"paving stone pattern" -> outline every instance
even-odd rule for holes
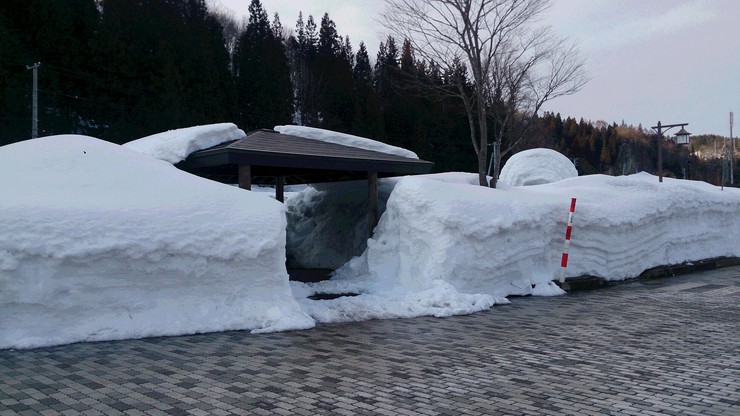
[[[23,351],[0,351],[0,415],[219,415],[242,414],[269,415],[362,414],[377,415],[740,415],[740,266],[683,276],[621,284],[604,289],[552,298],[512,298],[512,304],[469,316],[376,321],[320,326],[314,330],[258,335],[239,332],[72,345]]]

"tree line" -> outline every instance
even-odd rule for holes
[[[526,143],[524,148],[547,147],[558,151],[573,161],[580,175],[595,174],[606,174],[615,176],[632,174],[644,171],[657,174],[657,161],[658,137],[656,133],[639,125],[635,126],[615,123],[609,124],[602,120],[594,122],[568,117],[563,119],[560,115],[546,112],[543,116],[537,118],[537,123]],[[719,185],[728,182],[729,175],[725,161],[726,152],[722,146],[727,139],[714,135],[698,135],[691,138],[691,144],[687,145],[678,144],[669,136],[663,138],[663,176],[683,179],[700,180]]]
[[[277,14],[270,16],[259,0],[251,0],[248,19],[242,21],[226,11],[209,8],[205,0],[3,0],[0,7],[0,145],[30,138],[31,71],[26,67],[39,61],[39,136],[69,133],[86,134],[119,144],[168,129],[220,122],[233,122],[246,131],[294,123],[368,137],[415,151],[422,158],[435,162],[435,171],[477,171],[482,157],[489,162],[492,148],[482,141],[482,150],[472,151],[469,107],[454,94],[429,93],[472,91],[476,84],[463,65],[445,65],[418,52],[410,39],[388,36],[379,46],[377,55],[371,58],[363,41],[355,48],[348,36],[341,36],[328,12],[319,20],[300,14],[294,27],[285,27]],[[593,123],[547,114],[525,118],[508,112],[505,125],[494,111],[482,116],[495,131],[527,131],[510,145],[510,153],[536,146],[555,148],[573,159],[581,173],[630,173],[634,170],[655,171],[654,152],[650,134],[622,126]],[[683,178],[681,149],[667,149],[666,169]],[[705,177],[700,159],[691,169]],[[488,143],[496,142],[491,131]]]

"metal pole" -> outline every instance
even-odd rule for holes
[[[657,168],[659,177],[659,182],[663,183],[663,174],[662,151],[662,129],[660,120],[657,124],[658,140],[658,159],[657,164],[658,164]]]
[[[730,184],[734,184],[735,160],[735,141],[733,137],[733,128],[734,116],[733,112],[730,112],[730,135],[731,147],[730,170]]]
[[[564,247],[561,259],[561,269],[559,281],[561,283],[565,283],[565,271],[567,266],[569,254],[570,241],[572,232],[573,218],[576,205],[576,198],[571,198],[571,202],[568,219],[566,231]]]
[[[488,145],[492,148],[487,175],[490,176],[491,176],[491,171],[493,167],[494,157],[495,155],[494,144],[492,144]]]
[[[498,143],[494,141],[495,142],[489,145],[492,149],[487,175],[491,177],[491,172],[494,167],[497,155]]]
[[[31,138],[38,138],[38,69],[40,66],[40,61],[31,66],[27,66],[27,69],[31,69],[33,74],[33,82],[32,105],[32,127]]]

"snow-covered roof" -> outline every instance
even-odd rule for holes
[[[266,130],[260,130],[251,133],[245,138],[226,144],[195,152],[178,166],[199,175],[233,181],[237,176],[236,165],[250,165],[253,178],[284,176],[287,184],[323,182],[352,179],[367,178],[367,172],[377,172],[379,177],[395,175],[421,174],[430,172],[433,166],[431,162],[405,156],[357,147],[344,144],[308,138]]]
[[[175,164],[185,159],[193,152],[215,146],[222,143],[243,138],[246,134],[233,123],[221,123],[177,129],[144,137],[127,143],[123,146],[158,159]]]
[[[274,130],[284,134],[297,136],[332,143],[390,154],[396,155],[408,158],[418,159],[418,156],[410,150],[390,145],[371,139],[328,130],[304,126],[286,125],[274,126]]]

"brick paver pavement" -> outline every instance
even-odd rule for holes
[[[631,282],[596,291],[575,293],[555,298],[512,298],[512,304],[469,316],[376,321],[320,326],[314,330],[258,335],[241,332],[72,345],[24,351],[0,351],[0,415],[30,414],[37,415],[184,415],[275,414],[279,415],[352,414],[408,415],[506,414],[517,415],[740,415],[740,266],[666,279]]]

